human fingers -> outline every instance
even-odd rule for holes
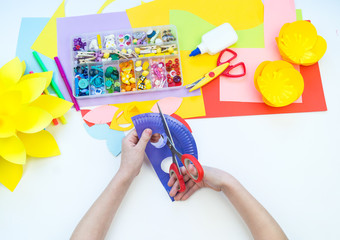
[[[177,179],[174,173],[172,176],[171,175],[168,182],[168,186],[170,187],[173,186]]]
[[[184,182],[188,181],[189,177],[190,176],[186,176],[187,171],[186,170],[184,166],[180,167],[180,170],[183,176]],[[176,175],[174,173],[171,177],[170,175],[170,178],[168,182],[168,186],[170,186],[170,187],[174,184],[177,179]]]
[[[186,190],[183,192],[181,192],[176,195],[174,199],[177,201],[180,201],[185,194],[195,185],[195,182],[194,181],[190,179],[186,184]]]
[[[181,199],[182,201],[186,200],[199,189],[199,187],[196,183],[194,186],[193,184],[193,187],[188,190]]]
[[[133,146],[137,144],[138,140],[138,136],[136,130],[137,129],[133,129],[133,130],[129,132],[129,134],[125,136],[124,141],[130,145],[134,145]]]
[[[173,197],[176,195],[179,189],[179,181],[176,181],[172,187],[169,193],[170,196]]]
[[[193,179],[194,179],[193,175],[194,176],[196,177],[198,174],[196,167],[192,164],[190,164],[186,167],[188,167],[187,171],[189,176]]]
[[[146,146],[152,135],[152,130],[150,129],[145,129],[142,134],[142,135],[137,144],[137,147],[143,150],[145,150]]]
[[[150,140],[151,142],[156,143],[158,142],[161,137],[162,136],[158,133],[154,134],[153,134]]]
[[[190,176],[186,174],[186,175],[183,176],[183,179],[185,183],[189,181],[190,180],[191,180]]]

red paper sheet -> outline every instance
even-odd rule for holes
[[[301,66],[300,71],[304,79],[305,85],[303,96],[302,94],[303,103],[294,103],[286,107],[278,108],[270,107],[263,103],[237,102],[232,102],[220,101],[220,79],[217,79],[206,85],[202,89],[206,112],[206,116],[198,118],[207,118],[251,115],[272,114],[304,112],[325,111],[327,110],[318,63],[308,67]],[[265,0],[264,3],[264,16],[265,34],[269,32],[271,36],[275,35],[278,36],[281,26],[293,18],[286,15],[282,15],[281,10],[285,5],[288,5],[290,10],[290,15],[295,14],[294,0],[277,1]],[[264,52],[273,51],[278,51],[278,48],[273,49],[275,43],[271,44],[267,43],[271,41],[275,41],[275,38],[266,38],[266,48],[259,50]],[[273,21],[277,24],[269,24],[267,23]],[[255,54],[259,54],[257,48]],[[236,53],[239,49],[235,49]]]
[[[289,113],[306,112],[325,111],[327,110],[318,63],[308,67],[301,66],[300,70],[305,82],[305,87],[303,95],[303,103],[294,103],[286,107],[278,108],[270,107],[263,103],[252,103],[230,102],[220,102],[219,87],[220,86],[219,79],[213,81],[202,88],[206,112],[206,116],[199,118],[212,118],[219,117],[240,116],[253,115],[272,114]]]

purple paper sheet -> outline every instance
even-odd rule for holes
[[[57,33],[58,55],[69,82],[73,81],[73,77],[71,57],[71,37],[78,34],[89,32],[98,32],[112,30],[132,28],[131,26],[126,12],[114,12],[116,13],[98,14],[75,17],[57,18]],[[136,93],[134,94],[118,95],[114,95],[106,97],[88,98],[85,99],[77,98],[80,107],[94,106],[98,105],[122,103],[138,101],[158,100],[167,97],[180,97],[197,96],[201,94],[201,90],[196,90],[191,93],[183,87],[181,88],[157,91]],[[67,100],[71,101],[71,99],[60,75],[59,75],[59,88]]]

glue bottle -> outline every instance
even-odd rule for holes
[[[208,32],[202,36],[201,44],[198,45],[196,49],[191,52],[189,56],[194,56],[205,53],[210,53],[208,54],[213,55],[223,50],[237,42],[238,38],[236,31],[233,28],[229,23],[225,23],[221,25]]]

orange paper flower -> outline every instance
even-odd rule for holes
[[[58,146],[54,138],[48,131],[44,130],[51,122],[53,118],[57,118],[63,115],[70,109],[73,104],[69,102],[53,96],[47,95],[41,95],[44,90],[50,83],[52,78],[53,72],[37,73],[22,76],[26,68],[25,62],[20,62],[19,58],[15,58],[0,69],[0,182],[10,190],[14,190],[21,178],[23,170],[23,166],[26,162],[26,155],[34,157],[49,157],[59,155],[60,153]]]

